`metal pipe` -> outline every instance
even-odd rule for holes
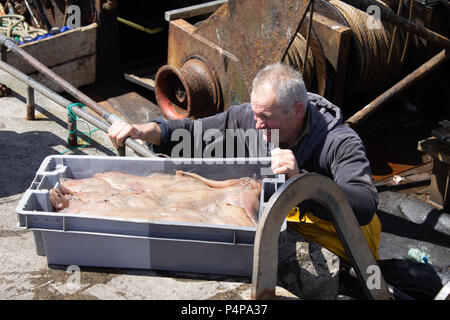
[[[10,74],[15,77],[53,101],[65,108],[71,104],[72,102],[66,99],[20,71],[5,62],[0,61],[0,69]],[[87,112],[77,106],[72,106],[72,112],[81,118],[104,132],[108,131],[110,125]],[[125,141],[125,145],[132,149],[138,154],[145,157],[157,157],[157,155],[152,152],[147,148],[143,146],[135,140],[131,138],[127,138]],[[120,117],[116,116],[119,120]]]
[[[397,95],[403,92],[417,82],[427,75],[448,59],[449,55],[446,50],[442,50],[441,52],[422,65],[374,100],[347,120],[345,122],[351,127],[357,127],[365,120],[371,116],[375,112]]]
[[[68,82],[56,74],[24,50],[17,45],[13,40],[0,33],[0,43],[10,50],[16,54],[44,75],[51,80],[76,99],[94,111],[105,119],[111,124],[116,121],[121,119],[116,115],[106,110],[89,97],[80,91]]]
[[[117,17],[117,21],[122,23],[126,25],[131,27],[149,34],[155,34],[164,31],[164,27],[147,28],[133,22],[132,22],[120,17]]]
[[[34,22],[37,27],[37,28],[41,28],[41,27],[32,10],[31,9],[29,4],[27,0],[24,0],[24,2],[26,6],[28,11]]]
[[[32,87],[28,86],[27,89],[27,115],[26,119],[29,120],[35,120],[35,107],[34,90]]]
[[[75,148],[78,144],[78,136],[76,130],[77,126],[77,122],[76,119],[75,119],[69,115],[68,114],[67,121],[68,126],[67,128],[68,132],[68,136],[67,141],[70,147]]]
[[[415,23],[403,17],[397,15],[388,9],[383,6],[381,6],[376,2],[372,0],[341,0],[344,2],[354,7],[366,12],[369,6],[377,6],[380,11],[380,18],[384,21],[392,24],[402,29],[413,33],[425,39],[430,42],[440,46],[444,48],[450,48],[450,40],[447,38],[437,33]]]

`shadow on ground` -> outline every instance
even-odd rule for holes
[[[33,131],[25,132],[20,134],[13,131],[0,131],[0,164],[0,197],[4,197],[24,192],[29,188],[37,170],[46,156],[61,154],[54,147],[60,145],[66,145],[66,142],[56,135],[47,131]],[[72,154],[85,154],[82,150],[77,150]]]
[[[428,222],[417,224],[390,213],[379,210],[378,209],[377,214],[382,224],[382,232],[386,234],[396,235],[405,238],[422,241],[425,241],[435,245],[450,248],[450,236],[442,232],[432,229]],[[441,213],[437,210],[430,215],[438,216]]]

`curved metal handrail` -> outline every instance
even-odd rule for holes
[[[278,259],[278,241],[281,227],[289,211],[304,200],[311,199],[319,202],[330,210],[332,214],[334,226],[359,279],[363,285],[364,291],[369,299],[390,299],[389,290],[380,271],[376,276],[381,277],[376,280],[377,286],[373,287],[371,281],[374,274],[374,266],[379,267],[370,249],[349,203],[345,195],[335,182],[328,178],[317,174],[307,173],[297,175],[285,182],[272,196],[266,206],[257,227],[254,249],[253,268],[251,295],[251,299],[266,299],[274,297],[277,277]]]

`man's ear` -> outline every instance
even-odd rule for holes
[[[294,109],[296,113],[296,114],[300,115],[304,116],[303,115],[305,111],[305,109],[302,103],[298,102],[297,101],[294,105]]]

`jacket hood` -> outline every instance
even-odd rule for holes
[[[337,126],[341,124],[343,120],[343,116],[340,108],[336,106],[326,99],[319,95],[312,93],[308,93],[309,103],[309,112],[307,120],[309,121],[309,129],[307,134],[303,137],[299,143],[292,148],[297,159],[297,161],[300,169],[308,159],[319,144],[323,141],[327,134]]]
[[[310,109],[313,115],[317,110],[323,118],[324,121],[320,121],[316,122],[312,121],[310,123],[310,128],[319,125],[316,130],[323,130],[322,126],[326,125],[326,129],[329,131],[335,127],[343,122],[343,117],[342,112],[339,107],[336,106],[326,99],[319,95],[312,93],[308,93],[309,103]]]

